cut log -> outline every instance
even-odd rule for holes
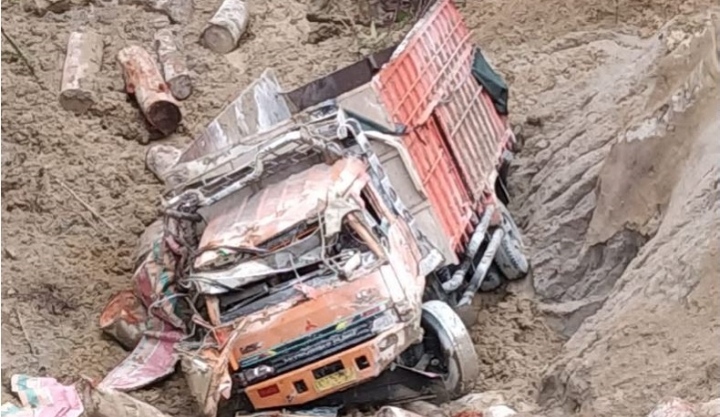
[[[192,92],[192,87],[191,80],[184,55],[181,52],[181,46],[179,40],[170,27],[157,31],[154,38],[155,47],[165,80],[168,85],[173,96],[179,100],[183,100],[189,97]]]
[[[103,42],[101,36],[92,32],[72,32],[69,37],[66,57],[64,65],[59,102],[64,109],[78,113],[84,113],[95,103],[94,80],[95,75],[99,72],[102,61],[103,51]]]
[[[246,2],[243,0],[224,0],[215,14],[210,20],[202,35],[203,44],[208,48],[216,53],[225,54],[230,52],[236,48],[240,38],[247,28],[248,22],[248,14]]]
[[[123,72],[126,86],[127,94],[134,94],[139,105],[149,123],[163,134],[168,135],[176,130],[181,120],[181,114],[177,103],[171,94],[158,69],[154,60],[148,51],[141,47],[133,45],[122,49],[118,54],[117,58]]]
[[[188,24],[192,18],[194,7],[193,0],[146,0],[146,8],[163,13],[168,16],[173,23]]]
[[[159,144],[149,148],[146,154],[146,166],[158,179],[167,185],[166,173],[176,165],[182,153],[182,150],[169,145]]]

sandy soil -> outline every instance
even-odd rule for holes
[[[703,25],[691,20],[662,29],[675,16],[688,16],[718,4],[718,0],[622,0],[604,3],[587,0],[468,0],[462,9],[479,42],[511,84],[511,116],[527,143],[511,173],[512,206],[524,230],[534,266],[533,290],[521,285],[507,293],[484,297],[474,337],[482,362],[481,390],[500,390],[514,403],[595,415],[644,415],[662,395],[677,394],[700,400],[719,395],[720,365],[710,347],[718,344],[717,269],[718,225],[717,156],[712,130],[687,130],[686,136],[613,146],[669,100],[692,68],[669,71],[656,59],[672,51],[656,34],[690,33]],[[2,0],[3,27],[21,47],[39,77],[36,81],[4,40],[2,46],[2,262],[2,401],[9,400],[8,383],[11,373],[46,374],[71,382],[80,374],[99,377],[124,357],[122,349],[100,335],[96,316],[112,293],[126,286],[131,272],[131,254],[138,235],[156,216],[159,185],[144,166],[144,142],[151,138],[126,93],[114,57],[118,50],[131,42],[149,46],[155,27],[168,24],[163,16],[132,6],[77,6],[62,15],[32,16],[19,2]],[[354,61],[361,54],[399,38],[400,28],[374,38],[368,28],[321,27],[304,20],[305,1],[250,1],[253,15],[249,32],[239,50],[225,57],[214,55],[196,42],[216,3],[198,1],[193,23],[181,29],[196,87],[193,96],[182,104],[183,126],[167,143],[185,143],[266,66],[275,67],[283,85],[291,87]],[[97,88],[101,100],[88,114],[77,117],[62,111],[56,99],[67,37],[72,30],[87,26],[105,35],[104,60]],[[175,416],[191,415],[181,381],[177,378],[138,395]],[[625,178],[645,178],[638,188],[613,177],[634,164],[641,169],[627,171]],[[672,121],[700,126],[710,119],[705,112]],[[68,190],[98,211],[105,221],[94,218]],[[615,203],[624,194],[634,196],[618,207]]]

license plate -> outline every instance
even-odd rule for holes
[[[317,391],[325,391],[345,384],[354,380],[355,376],[353,372],[346,369],[344,370],[331,374],[316,380],[315,385]]]

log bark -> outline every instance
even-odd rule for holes
[[[59,99],[61,105],[64,109],[78,113],[84,113],[95,103],[96,97],[94,90],[94,77],[99,72],[102,61],[103,51],[103,42],[101,36],[92,32],[72,32],[69,38],[64,66]]]
[[[133,45],[122,49],[118,54],[117,58],[123,72],[128,94],[134,94],[137,102],[149,123],[163,134],[168,135],[176,130],[181,120],[181,114],[178,106],[154,61],[149,52],[142,47]]]
[[[146,166],[160,181],[167,185],[167,179],[165,175],[171,168],[176,165],[182,153],[182,150],[169,145],[160,144],[149,148],[146,154]]]
[[[216,53],[225,54],[230,52],[236,48],[240,38],[247,28],[249,18],[246,1],[242,0],[224,0],[215,14],[210,20],[202,35],[203,44],[208,48]]]
[[[179,100],[183,100],[189,97],[192,92],[192,87],[191,80],[184,55],[181,51],[181,46],[179,40],[171,28],[165,28],[156,32],[154,39],[155,48],[161,65],[165,81],[168,85],[173,96]]]

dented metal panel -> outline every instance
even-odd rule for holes
[[[212,154],[234,145],[241,144],[243,138],[269,129],[275,125],[290,118],[291,114],[288,104],[281,94],[281,89],[272,70],[268,69],[255,81],[243,90],[241,94],[220,113],[181,155],[179,163],[191,161],[206,155]]]
[[[407,130],[404,141],[428,191],[430,201],[453,247],[458,251],[467,237],[471,215],[485,192],[493,189],[488,185],[507,137],[505,123],[496,113],[489,98],[471,75],[473,46],[469,40],[470,34],[458,11],[450,0],[443,0],[436,3],[420,21],[396,50],[392,59],[378,74],[373,82],[393,120],[404,125]]]
[[[226,246],[235,247],[255,248],[261,243],[307,219],[312,219],[323,211],[331,199],[345,195],[353,184],[367,175],[364,163],[356,159],[346,158],[340,160],[333,165],[318,164],[305,171],[290,177],[285,181],[265,187],[259,192],[238,201],[234,199],[225,199],[226,204],[218,205],[216,213],[210,218],[202,237],[199,247],[201,251],[210,248]],[[217,252],[207,251],[197,258],[195,266],[199,268],[220,256]]]
[[[367,132],[372,149],[399,198],[410,212],[417,223],[417,227],[423,232],[433,246],[438,249],[444,258],[449,262],[456,263],[457,259],[454,249],[449,243],[439,218],[427,200],[427,192],[409,153],[403,144],[401,136],[390,136],[385,140],[377,140],[373,132]],[[337,97],[337,103],[339,107],[372,123],[379,129],[392,132],[397,128],[388,118],[388,114],[376,90],[372,88],[370,83]]]
[[[304,364],[287,362],[283,356],[297,355],[301,339],[305,350],[309,350],[312,344],[320,344],[328,335],[322,337],[322,329],[331,326],[338,332],[350,325],[352,320],[360,320],[364,317],[373,318],[387,309],[391,298],[380,271],[376,270],[349,282],[344,281],[336,277],[319,278],[307,282],[307,287],[296,286],[290,289],[287,299],[293,305],[291,315],[285,305],[275,305],[246,316],[239,342],[233,349],[233,354],[245,368],[257,366],[266,362],[269,349],[275,354],[272,365],[280,373],[299,367]],[[294,358],[302,362],[303,357]],[[333,348],[328,345],[325,350]]]

